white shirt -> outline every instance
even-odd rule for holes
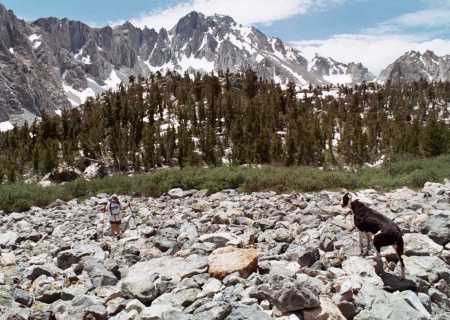
[[[108,215],[109,213],[109,218],[110,222],[120,222],[121,220],[121,208],[120,203],[111,201],[108,201],[106,208]]]

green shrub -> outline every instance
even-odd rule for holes
[[[400,160],[381,168],[362,168],[354,173],[344,170],[321,170],[317,168],[303,167],[275,167],[267,166],[259,168],[227,167],[209,168],[199,168],[189,167],[181,169],[165,169],[133,176],[120,175],[88,181],[79,180],[68,183],[45,188],[35,184],[14,184],[0,185],[0,210],[7,212],[28,210],[32,206],[44,207],[58,199],[65,200],[93,196],[99,193],[115,194],[139,194],[145,196],[158,197],[173,188],[194,189],[206,189],[211,193],[226,189],[238,189],[244,192],[266,191],[271,190],[277,192],[311,192],[324,190],[373,188],[387,190],[404,186],[421,189],[426,181],[438,182],[450,177],[450,155],[446,155],[435,158],[425,159]]]

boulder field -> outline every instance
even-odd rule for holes
[[[400,189],[388,192],[362,190],[357,192],[360,200],[394,220],[403,231],[405,243],[406,280],[401,280],[392,248],[385,248],[382,252],[386,270],[376,268],[374,248],[367,257],[360,257],[358,234],[353,229],[353,216],[345,216],[340,204],[343,192],[331,192],[278,194],[271,192],[244,194],[232,189],[209,195],[206,191],[175,189],[158,198],[143,198],[119,197],[123,205],[130,203],[136,215],[119,241],[111,237],[108,225],[102,225],[99,212],[108,195],[102,194],[83,200],[57,201],[45,208],[34,207],[27,212],[6,214],[0,211],[0,320],[35,319],[82,320],[86,319],[143,320],[346,320],[442,320],[450,318],[450,181],[441,184],[427,183],[422,190]],[[128,209],[123,212],[127,220]]]

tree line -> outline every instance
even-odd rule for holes
[[[102,163],[115,171],[146,171],[165,166],[210,166],[255,164],[325,166],[357,166],[383,159],[387,161],[403,156],[433,157],[450,151],[450,83],[421,81],[399,86],[382,86],[374,83],[351,86],[326,86],[299,90],[292,82],[285,89],[273,82],[260,79],[250,70],[241,74],[230,73],[185,75],[170,72],[165,75],[156,73],[147,78],[132,77],[116,91],[108,91],[89,99],[82,107],[62,111],[61,116],[42,115],[39,121],[21,126],[0,135],[0,181],[15,181],[32,174],[43,175],[61,166],[77,167],[82,170],[93,161]]]

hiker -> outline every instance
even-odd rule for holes
[[[111,226],[112,235],[117,237],[119,239],[121,235],[121,205],[119,200],[117,196],[113,195],[106,205],[105,210],[109,215],[109,219]]]

